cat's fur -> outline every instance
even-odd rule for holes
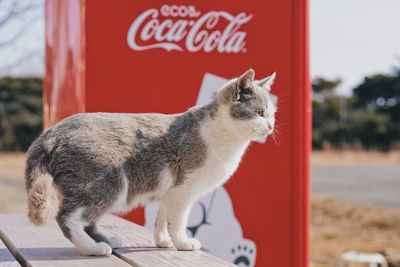
[[[254,137],[272,133],[275,121],[274,116],[276,109],[270,95],[270,87],[274,79],[274,75],[259,81],[254,81],[254,70],[249,70],[240,77],[232,80],[221,91],[213,102],[205,106],[191,108],[185,113],[169,115],[159,114],[132,114],[90,113],[74,115],[62,121],[45,131],[31,146],[28,152],[26,174],[26,185],[29,201],[29,217],[34,224],[43,224],[55,217],[63,233],[83,253],[89,255],[106,255],[111,253],[113,248],[120,247],[122,242],[115,238],[109,238],[99,233],[95,224],[105,212],[126,212],[138,206],[154,200],[161,200],[154,235],[156,244],[161,247],[175,247],[180,250],[195,250],[200,248],[200,242],[187,236],[185,230],[191,206],[196,199],[225,182],[236,170],[243,154]]]

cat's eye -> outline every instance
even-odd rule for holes
[[[260,110],[257,112],[260,117],[264,117],[264,110]]]

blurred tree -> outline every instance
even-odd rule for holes
[[[1,79],[0,80],[0,150],[13,151],[21,150],[25,152],[31,143],[42,131],[42,78],[14,78],[6,77]]]
[[[375,111],[379,113],[383,113],[388,114],[391,119],[395,121],[400,121],[400,74],[392,75],[385,75],[379,74],[374,76],[366,77],[360,85],[354,88],[353,92],[356,97],[357,101],[354,103],[356,107],[360,107],[365,108],[371,111]]]
[[[320,77],[316,77],[318,78],[313,79],[312,84],[313,95],[315,100],[322,100],[327,97],[334,95],[335,90],[341,83],[342,82],[340,78],[334,79],[336,80],[330,80]]]
[[[335,95],[334,91],[340,83],[340,79],[332,80],[321,78],[314,79],[312,84],[313,90],[313,136],[312,143],[314,148],[320,149],[326,143],[338,148],[345,146],[352,146],[355,144],[360,144],[367,149],[376,149],[387,150],[397,143],[400,143],[400,68],[396,68],[393,74],[378,74],[365,78],[361,84],[354,88],[352,97],[342,97]]]
[[[313,148],[319,149],[323,148],[324,143],[330,143],[333,145],[338,146],[342,143],[341,138],[337,140],[337,136],[333,134],[342,122],[341,118],[342,116],[342,105],[343,97],[335,96],[334,91],[341,82],[341,79],[331,80],[319,77],[313,80],[312,84],[313,94],[312,112],[313,118],[312,124],[313,132],[312,140]]]
[[[364,135],[373,132],[376,138],[375,143],[384,149],[387,149],[395,143],[400,142],[400,72],[394,72],[396,73],[387,75],[379,74],[367,77],[364,80],[361,84],[354,88],[353,93],[356,100],[353,105],[355,109],[365,109],[370,113],[367,113],[363,116],[359,116],[360,120],[365,123],[364,128]],[[363,143],[370,147],[372,141],[366,137],[363,137]],[[358,133],[362,136],[362,131]],[[367,137],[372,139],[372,136]],[[379,138],[377,135],[379,131]]]
[[[360,141],[364,148],[369,149],[376,148],[382,150],[389,150],[392,144],[392,140],[388,137],[390,125],[390,120],[387,115],[381,114],[374,112],[358,109],[354,114],[354,118],[352,126],[352,130],[354,135]]]
[[[0,80],[0,150],[14,151],[15,150],[26,150],[35,137],[38,136],[42,129],[42,105],[41,101],[42,95],[42,79],[38,78],[15,78],[5,77]],[[34,22],[40,19],[43,13],[43,0],[0,0],[0,49],[7,49],[11,47],[27,32]],[[3,61],[0,67],[0,75],[5,75],[12,67],[18,67],[38,53],[38,51],[26,51],[22,52],[18,52],[18,58],[12,62]]]

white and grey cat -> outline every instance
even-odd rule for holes
[[[242,157],[253,138],[271,134],[274,128],[276,108],[269,93],[276,74],[258,81],[254,80],[254,71],[250,69],[239,77],[232,80],[220,91],[213,102],[201,107],[194,107],[183,113],[170,115],[158,114],[136,114],[92,113],[78,114],[65,119],[47,130],[32,144],[28,151],[26,173],[26,186],[28,194],[29,216],[34,224],[43,224],[55,217],[64,235],[85,255],[107,255],[123,244],[119,239],[101,234],[96,227],[96,223],[102,215],[108,212],[127,212],[138,206],[154,200],[159,200],[160,204],[154,232],[155,243],[160,247],[175,247],[179,250],[197,250],[201,246],[199,241],[187,236],[186,229],[189,212],[196,199],[226,182],[236,169]]]

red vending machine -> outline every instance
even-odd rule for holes
[[[182,112],[192,106],[208,103],[223,84],[229,79],[239,75],[252,66],[256,72],[256,78],[264,77],[276,71],[277,77],[273,89],[279,107],[276,116],[279,140],[256,140],[245,156],[239,170],[227,184],[199,200],[193,208],[189,221],[188,233],[201,240],[205,251],[242,266],[284,266],[303,267],[308,266],[309,188],[309,161],[311,129],[310,119],[311,109],[308,64],[308,0],[290,0],[272,1],[256,0],[249,2],[237,0],[206,1],[80,0],[46,0],[46,62],[44,122],[47,127],[65,117],[78,112],[149,112],[172,113]],[[155,203],[129,213],[126,217],[149,228],[153,227],[157,207]]]

